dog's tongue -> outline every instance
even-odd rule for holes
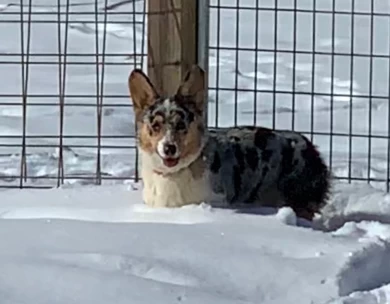
[[[168,167],[173,167],[177,165],[179,160],[178,158],[165,158],[167,159],[163,159],[164,165]]]

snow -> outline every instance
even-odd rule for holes
[[[3,192],[0,208],[0,295],[4,304],[25,303],[157,303],[298,303],[387,303],[390,299],[390,273],[388,265],[390,256],[389,227],[378,222],[344,223],[340,229],[327,232],[293,223],[294,217],[287,208],[273,212],[241,213],[233,210],[214,208],[206,204],[173,209],[153,209],[142,204],[140,186],[133,184],[126,186],[80,186],[46,190],[11,190]],[[390,206],[389,196],[369,186],[365,186],[366,203],[370,205]],[[345,197],[337,196],[331,204],[336,208],[348,205]]]
[[[289,207],[283,207],[279,209],[276,215],[277,218],[282,222],[288,225],[293,225],[294,227],[297,223],[297,217],[294,211]]]
[[[145,67],[145,61],[129,54],[145,52],[146,44],[142,42],[144,30],[140,22],[143,16],[130,13],[143,11],[144,1],[96,1],[98,11],[102,13],[106,4],[110,6],[107,27],[95,23],[95,1],[70,0],[69,28],[61,27],[61,53],[65,52],[65,35],[68,35],[66,74],[58,65],[57,1],[33,0],[28,93],[26,130],[27,138],[27,186],[55,186],[60,162],[58,143],[60,108],[56,95],[59,91],[59,73],[65,75],[64,138],[64,165],[65,185],[58,189],[44,190],[6,190],[1,192],[0,221],[0,304],[15,304],[199,303],[326,304],[390,304],[390,195],[385,193],[386,183],[382,181],[348,184],[335,181],[330,203],[312,223],[299,219],[290,208],[273,209],[263,208],[248,211],[223,209],[204,204],[173,209],[150,209],[142,203],[141,185],[129,181],[134,175],[134,122],[127,89],[127,77],[134,64]],[[346,178],[387,180],[389,170],[389,55],[390,3],[385,0],[346,0],[342,1],[278,0],[278,37],[274,46],[275,0],[240,0],[240,6],[249,7],[260,4],[258,32],[255,27],[256,11],[243,9],[239,14],[239,44],[243,49],[238,54],[231,48],[235,46],[236,10],[227,8],[236,6],[236,0],[210,0],[211,7],[219,2],[226,7],[218,14],[216,8],[210,7],[209,125],[213,127],[234,125],[236,107],[238,124],[256,124],[268,127],[285,128],[310,133],[336,176]],[[19,95],[22,90],[20,7],[27,13],[29,1],[0,0],[0,40],[7,43],[0,43],[0,186],[18,186],[20,181],[23,110]],[[103,94],[101,167],[104,186],[92,186],[97,164],[97,118],[98,88]],[[351,37],[351,14],[330,14],[334,2],[338,11],[350,13],[353,1],[355,9],[353,47]],[[363,15],[371,10],[374,2],[374,30],[370,31],[370,17]],[[296,30],[292,13],[285,10],[294,8],[294,2],[298,7]],[[103,37],[107,35],[106,56],[94,56],[103,52]],[[332,20],[334,16],[336,38],[332,41]],[[24,26],[24,42],[26,51],[28,30]],[[96,70],[96,62],[104,63],[104,80],[101,66]],[[60,0],[62,13],[66,10],[66,1]],[[219,28],[221,50],[216,51]],[[237,82],[239,90],[236,94],[230,90]],[[371,32],[373,57],[369,57]],[[318,11],[313,21],[313,4]],[[350,52],[355,52],[352,69]],[[104,21],[104,14],[99,14],[98,21]],[[318,52],[313,59],[311,52],[313,48]],[[279,93],[273,94],[274,81]],[[338,55],[331,58],[332,47]],[[337,134],[330,138],[330,129]],[[261,48],[257,55],[252,49]],[[296,47],[296,56],[290,53]],[[363,136],[374,135],[370,140]]]
[[[218,12],[214,6],[220,2],[214,0],[210,2],[209,98],[209,127],[233,125],[237,108],[237,124],[256,124],[268,127],[294,129],[311,135],[337,176],[345,179],[351,177],[357,180],[371,178],[375,187],[385,189],[389,168],[388,137],[389,131],[389,52],[390,4],[385,0],[374,0],[374,19],[372,56],[370,61],[370,17],[362,14],[372,10],[367,0],[353,0],[355,8],[353,42],[351,46],[352,19],[346,12],[351,12],[352,0],[335,1],[336,9],[342,13],[331,15],[333,1],[291,0],[279,0],[277,43],[274,45],[275,0],[259,1],[258,32],[255,26],[256,10],[241,9],[239,13],[239,47],[244,48],[237,53],[231,48],[236,46],[236,0],[223,0],[219,3],[225,7]],[[55,186],[61,162],[55,149],[58,144],[60,108],[56,94],[60,94],[59,73],[65,78],[64,135],[65,154],[63,159],[65,182],[90,184],[96,181],[85,179],[95,175],[97,167],[97,116],[96,104],[100,102],[96,96],[98,88],[103,94],[102,109],[101,173],[105,184],[120,183],[135,176],[134,121],[128,95],[126,79],[135,62],[145,68],[145,57],[128,55],[135,51],[139,54],[145,53],[143,18],[144,1],[97,0],[98,21],[103,22],[106,2],[109,7],[106,31],[102,23],[96,26],[94,12],[96,3],[77,0],[70,1],[69,28],[61,27],[61,53],[65,53],[65,38],[67,34],[67,73],[58,64],[58,47],[57,4],[47,0],[33,0],[31,9],[32,17],[28,93],[33,95],[28,98],[26,129],[27,139],[27,185]],[[20,94],[22,90],[21,64],[21,53],[20,3],[7,0],[0,0],[0,39],[8,43],[0,45],[0,64],[3,72],[0,76],[0,164],[1,186],[19,185],[23,120]],[[332,48],[332,15],[335,23],[334,61],[330,54]],[[285,10],[293,9],[295,1],[298,9],[295,36],[293,13]],[[254,0],[240,0],[240,6],[246,8],[255,6]],[[96,53],[103,54],[103,37],[107,37],[104,56],[96,57]],[[28,28],[26,23],[23,31],[26,49]],[[62,13],[66,12],[66,1],[60,0]],[[104,64],[104,77],[102,68],[96,69],[96,62]],[[27,1],[23,1],[25,14],[29,9]],[[320,10],[313,21],[313,8]],[[236,86],[240,89],[236,94],[230,90]],[[353,47],[353,62],[349,55]],[[318,53],[313,57],[311,53],[313,49]],[[257,88],[257,95],[249,90]],[[255,46],[261,49],[256,55]],[[331,129],[336,135],[328,135]],[[65,23],[65,15],[60,18]],[[291,54],[296,47],[296,55]]]

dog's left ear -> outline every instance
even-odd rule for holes
[[[204,109],[204,103],[205,77],[205,73],[198,65],[193,65],[190,70],[186,74],[182,83],[178,89],[177,94],[179,96],[185,97],[189,97],[195,102],[197,109],[202,113]]]

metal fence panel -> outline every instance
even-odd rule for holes
[[[129,71],[136,67],[143,67],[146,58],[145,31],[145,1],[102,1],[88,2],[76,0],[27,0],[11,3],[1,0],[0,5],[0,93],[0,187],[51,187],[65,183],[109,183],[134,178],[136,174],[135,169],[136,147],[134,137],[134,126],[126,83]]]
[[[208,110],[208,124],[210,128],[246,124],[299,131],[309,136],[319,147],[336,176],[341,180],[370,183],[388,190],[390,174],[390,109],[389,105],[390,59],[390,7],[385,1],[341,0],[203,0],[198,2],[200,17],[198,54],[200,62],[209,71]],[[134,134],[134,122],[126,84],[129,71],[137,66],[146,69],[146,1],[138,0],[98,1],[89,3],[79,0],[23,0],[16,2],[0,0],[0,40],[7,41],[0,46],[0,187],[50,187],[65,183],[108,183],[121,182],[138,177],[137,166],[138,158]],[[209,55],[202,57],[204,47]]]
[[[296,130],[309,136],[319,147],[336,177],[342,180],[369,183],[389,190],[389,127],[390,7],[386,1],[334,0],[210,0],[210,44],[209,123],[210,127],[245,124],[260,125],[276,129]]]

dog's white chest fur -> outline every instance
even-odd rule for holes
[[[205,201],[208,195],[206,190],[207,184],[204,177],[196,179],[192,176],[192,172],[188,169],[184,169],[176,173],[165,176],[151,171],[143,172],[144,187],[143,188],[143,197],[146,204],[153,207],[178,207],[189,204],[198,204]]]
[[[148,165],[151,160],[147,157],[143,157],[143,163],[141,171],[143,182],[143,197],[144,201],[148,206],[155,207],[178,207],[191,204],[199,204],[206,201],[210,196],[210,189],[208,181],[208,176],[207,172],[199,167],[203,164],[191,164],[196,168],[188,166],[184,167],[176,172],[165,175],[158,173],[149,166]]]

